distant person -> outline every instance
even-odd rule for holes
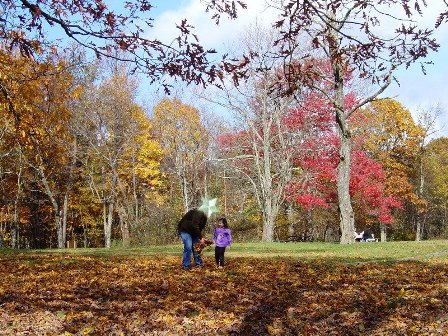
[[[224,268],[224,256],[226,247],[230,246],[232,241],[231,232],[226,218],[223,217],[218,219],[217,226],[214,230],[214,236],[213,240],[215,244],[215,256],[216,264],[218,268]]]
[[[372,235],[372,233],[370,231],[366,230],[365,230],[362,235],[362,240],[366,242],[371,239],[373,238]]]
[[[179,222],[177,228],[180,237],[182,241],[184,246],[182,259],[182,266],[181,266],[183,270],[191,270],[191,255],[193,254],[195,262],[196,267],[203,267],[203,262],[199,254],[193,247],[199,241],[205,245],[206,241],[202,236],[202,232],[206,225],[207,221],[207,217],[205,213],[197,209],[192,209],[185,214]]]
[[[366,242],[376,242],[379,240],[375,239],[375,238],[373,233],[369,231],[365,231],[363,235],[363,241]]]

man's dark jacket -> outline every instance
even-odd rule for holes
[[[179,233],[183,231],[189,233],[193,238],[195,237],[202,238],[202,230],[204,229],[207,222],[207,217],[204,212],[196,209],[192,209],[185,214],[179,222],[177,228]]]

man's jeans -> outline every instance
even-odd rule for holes
[[[193,246],[199,241],[199,237],[195,237],[193,238],[189,233],[182,231],[181,230],[180,235],[184,246],[182,262],[182,267],[185,268],[189,268],[191,265],[191,256],[192,252],[195,260],[195,265],[198,266],[202,266],[203,264],[202,260],[199,254],[195,252]]]

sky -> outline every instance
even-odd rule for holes
[[[205,12],[204,7],[200,0],[187,0],[173,1],[159,0],[151,2],[156,6],[154,13],[155,17],[154,28],[148,33],[150,37],[156,37],[164,42],[170,42],[170,38],[177,36],[174,22],[178,23],[186,17],[190,23],[194,25],[202,44],[207,48],[213,48],[220,52],[225,52],[226,48],[239,38],[247,28],[256,23],[267,25],[275,21],[277,13],[271,9],[267,8],[264,0],[243,0],[249,7],[245,10],[240,10],[240,16],[235,20],[223,19],[218,27],[210,18],[211,14]],[[436,32],[435,37],[441,46],[438,52],[430,54],[426,60],[435,63],[426,67],[426,75],[423,74],[419,65],[415,64],[408,69],[401,68],[395,74],[401,86],[393,83],[382,96],[394,98],[400,102],[416,116],[416,111],[420,108],[428,109],[438,104],[442,107],[443,111],[439,119],[439,127],[441,135],[448,136],[448,93],[446,86],[448,79],[448,22]],[[448,9],[442,0],[429,0],[424,16],[416,18],[420,27],[431,27],[435,21],[437,14]]]

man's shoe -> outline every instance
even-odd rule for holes
[[[186,271],[190,271],[191,269],[191,267],[182,266],[181,269]]]

